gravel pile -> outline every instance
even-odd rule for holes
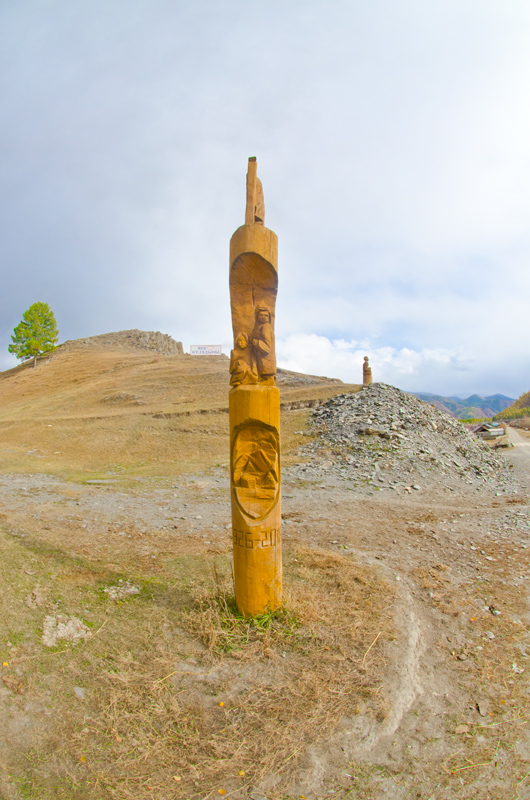
[[[463,483],[477,490],[517,492],[517,485],[510,473],[509,465],[478,437],[465,429],[461,423],[432,406],[391,386],[379,383],[363,388],[360,392],[336,396],[318,407],[312,413],[310,435],[318,437],[301,449],[301,457],[309,460],[287,471],[292,475],[314,479],[325,473],[350,481],[360,490],[388,489],[411,493],[436,485],[451,491],[462,488]]]

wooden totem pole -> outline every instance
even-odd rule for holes
[[[230,359],[231,387],[229,395],[231,494],[235,589],[238,610],[247,618],[281,606],[282,584],[280,470],[280,415],[279,392],[275,384],[276,367],[274,329],[277,288],[277,235],[264,226],[264,207],[262,186],[257,176],[256,158],[249,158],[247,180],[245,224],[236,230],[230,241],[230,291],[234,346]]]

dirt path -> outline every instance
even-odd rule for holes
[[[511,427],[507,427],[507,433],[509,440],[517,449],[516,453],[517,457],[529,462],[528,468],[530,469],[530,439]]]
[[[507,432],[508,438],[513,447],[506,451],[506,460],[514,465],[520,482],[527,492],[530,492],[530,438],[524,435],[512,427],[508,427]]]

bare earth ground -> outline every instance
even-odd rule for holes
[[[303,427],[305,411],[284,412],[287,447],[283,485],[286,613],[251,625],[234,617],[230,604],[230,517],[227,464],[214,453],[202,471],[184,466],[168,477],[121,463],[81,475],[72,467],[38,469],[30,440],[23,452],[9,421],[4,424],[5,461],[0,480],[1,519],[0,650],[2,665],[0,748],[0,797],[12,799],[202,798],[406,798],[479,800],[530,798],[530,737],[528,565],[530,549],[530,438],[510,429],[515,448],[504,452],[520,484],[516,493],[461,490],[447,495],[442,486],[410,493],[356,491],[351,484],[323,474],[318,480],[291,479],[289,466],[296,462],[296,428]]]

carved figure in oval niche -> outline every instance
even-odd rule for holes
[[[265,304],[259,304],[256,310],[256,318],[255,325],[250,338],[252,349],[253,359],[260,383],[268,385],[274,385],[276,372],[276,364],[274,334],[270,310]]]
[[[279,463],[278,452],[279,446],[277,432],[254,422],[241,429],[234,443],[232,458],[233,484],[239,506],[246,515],[253,519],[261,518],[267,515],[277,499],[279,480]]]
[[[229,372],[231,373],[230,384],[233,386],[253,384],[257,384],[258,380],[258,375],[252,370],[251,355],[247,334],[239,333],[236,338],[235,343],[235,348],[231,351]]]

